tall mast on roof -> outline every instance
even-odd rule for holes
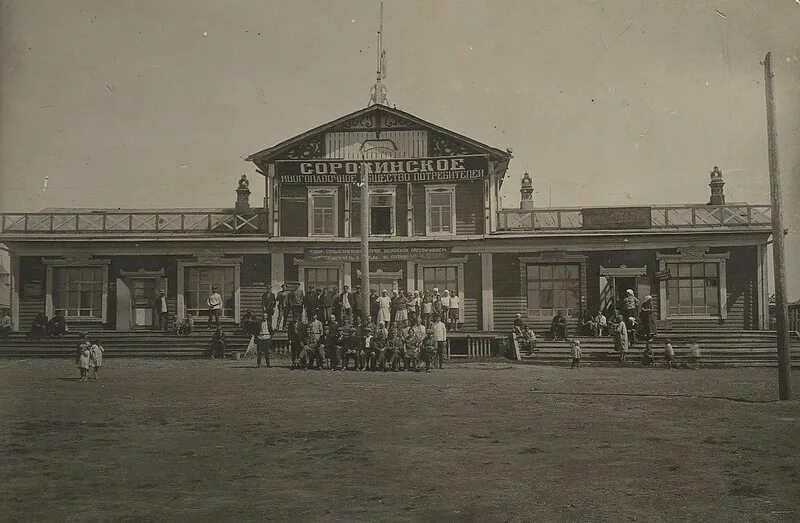
[[[376,80],[370,91],[370,101],[368,105],[377,104],[385,105],[387,100],[386,92],[386,88],[383,82],[386,76],[386,54],[383,48],[383,1],[380,1],[380,8],[379,27],[377,33],[377,57]]]

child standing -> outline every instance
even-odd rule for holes
[[[83,382],[87,381],[87,377],[88,371],[90,367],[90,349],[88,346],[84,346],[81,350],[78,359],[78,366],[80,373],[80,377],[79,381]]]
[[[571,346],[571,354],[572,360],[570,369],[576,367],[580,370],[580,362],[582,355],[580,341],[573,338]]]
[[[674,349],[672,345],[670,340],[666,340],[664,355],[666,361],[668,366],[668,369],[672,370],[672,363],[674,359],[675,354]]]
[[[97,381],[99,378],[99,374],[101,369],[102,363],[102,358],[104,350],[98,338],[94,338],[90,351],[90,366],[92,371],[92,375],[91,379]]]

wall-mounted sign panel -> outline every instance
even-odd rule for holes
[[[463,155],[461,156],[406,159],[376,160],[321,160],[305,161],[285,160],[277,161],[275,165],[276,178],[282,183],[307,185],[326,184],[358,183],[364,168],[369,174],[369,183],[381,184],[400,183],[435,183],[480,180],[488,175],[488,155]]]

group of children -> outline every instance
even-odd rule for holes
[[[104,350],[97,337],[88,337],[85,333],[81,333],[78,341],[76,362],[80,373],[79,381],[84,382],[90,380],[96,381],[99,380],[99,375],[102,365],[102,359]]]
[[[571,363],[570,368],[576,368],[580,369],[580,363],[582,356],[580,340],[574,338],[571,342],[571,347],[570,351],[571,357]],[[666,340],[663,356],[669,370],[671,370],[675,364],[676,357],[674,348],[670,340]],[[641,365],[646,366],[652,366],[655,362],[654,354],[651,346],[651,342],[647,340],[642,356]],[[699,361],[700,355],[700,349],[698,343],[691,343],[688,348],[687,359],[695,362]]]

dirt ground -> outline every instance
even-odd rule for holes
[[[0,360],[0,509],[2,520],[370,520],[539,520],[714,520],[800,521],[800,402],[774,402],[776,369],[677,370],[626,368],[585,368],[581,370],[496,363],[455,365],[430,374],[404,372],[387,374],[252,368],[252,361],[126,360],[106,358],[102,382],[79,383],[70,360]],[[800,372],[793,374],[800,395]]]

